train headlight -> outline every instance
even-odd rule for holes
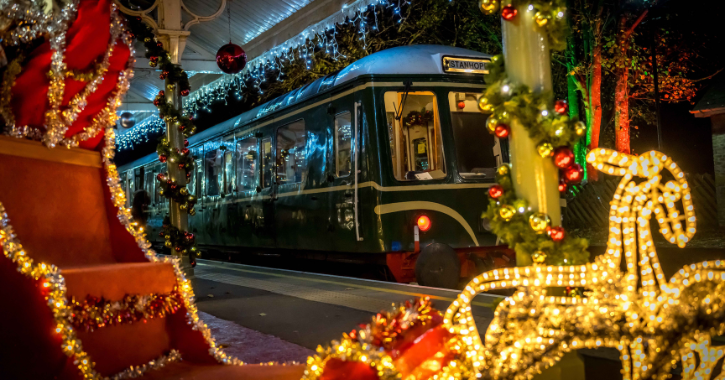
[[[428,216],[425,215],[421,215],[417,220],[417,225],[420,230],[424,232],[429,230],[431,226],[431,222]]]

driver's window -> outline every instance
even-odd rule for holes
[[[404,92],[391,91],[384,94],[385,105],[388,128],[393,170],[395,178],[402,181],[413,180],[431,180],[445,177],[445,164],[442,143],[440,122],[435,94],[426,91]]]

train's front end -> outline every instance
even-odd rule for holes
[[[496,236],[489,232],[482,216],[488,205],[488,188],[495,184],[496,167],[508,160],[507,140],[488,133],[486,123],[489,115],[479,111],[478,102],[485,88],[484,77],[491,56],[463,49],[439,46],[414,46],[392,49],[376,54],[378,63],[388,59],[401,65],[401,74],[373,75],[372,93],[376,119],[379,173],[375,176],[381,182],[372,200],[377,235],[387,254],[387,264],[398,281],[417,281],[420,285],[455,288],[462,281],[486,270],[514,265],[514,254],[504,246],[497,245]]]

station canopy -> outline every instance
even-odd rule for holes
[[[225,75],[216,65],[216,53],[220,47],[231,42],[241,46],[247,54],[248,62],[252,63],[256,60],[271,58],[275,53],[302,44],[307,37],[323,31],[348,18],[353,18],[357,12],[379,0],[227,0],[225,5],[223,0],[117,0],[120,5],[133,10],[154,9],[147,15],[156,21],[160,6],[174,2],[180,8],[183,22],[191,25],[187,29],[190,33],[181,57],[181,66],[188,74],[193,96],[195,91],[216,81],[223,80]],[[137,41],[135,75],[123,104],[118,110],[118,114],[128,117],[138,125],[145,119],[159,114],[152,101],[164,86],[164,81],[159,78],[159,70],[149,67],[142,41]],[[132,131],[133,127],[127,129],[119,126],[119,135]],[[200,22],[194,22],[194,15],[201,16]],[[205,16],[216,16],[206,21]]]

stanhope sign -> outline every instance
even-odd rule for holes
[[[443,71],[446,72],[469,73],[484,74],[488,74],[487,64],[490,63],[490,59],[483,58],[479,59],[452,57],[443,57],[442,62]]]

